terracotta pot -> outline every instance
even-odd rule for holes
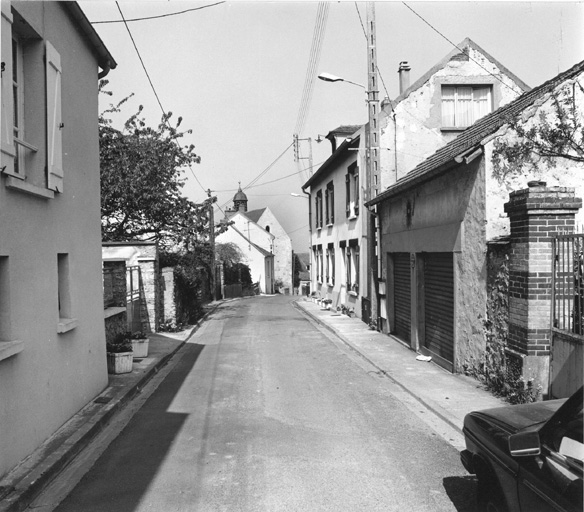
[[[143,339],[135,339],[131,340],[133,349],[133,358],[143,358],[147,357],[148,353],[149,343],[149,338]]]
[[[131,352],[113,353],[109,352],[105,355],[107,355],[107,363],[108,373],[113,374],[120,374],[129,373],[132,371],[133,353]]]

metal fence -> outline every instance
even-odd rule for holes
[[[584,262],[583,258],[584,246],[584,233],[574,235],[559,235],[553,239],[552,300],[552,326],[558,329],[580,335],[584,335]]]

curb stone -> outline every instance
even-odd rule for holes
[[[204,314],[190,330],[186,336],[171,351],[164,355],[150,367],[130,386],[126,388],[121,384],[108,385],[103,391],[71,418],[30,455],[3,477],[0,481],[0,512],[22,512],[65,467],[106,427],[117,413],[140,392],[144,386],[189,340],[211,313],[218,309],[226,301],[217,301]]]

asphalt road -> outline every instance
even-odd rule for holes
[[[235,511],[402,511],[407,512],[474,511],[475,482],[461,467],[458,451],[407,408],[392,394],[392,382],[340,347],[339,343],[292,307],[288,296],[248,298],[228,303],[212,315],[181,350],[142,405],[65,500],[55,509],[59,512]]]

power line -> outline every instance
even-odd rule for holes
[[[293,145],[292,143],[271,163],[249,183],[241,190],[246,190],[250,188],[253,188],[255,183],[271,169],[284,155]],[[229,199],[222,204],[222,206],[226,206],[230,201]]]
[[[132,22],[162,18],[172,16],[183,14],[189,12],[196,11],[210,7],[216,6],[226,2],[226,0],[222,0],[222,1],[207,5],[196,8],[193,8],[177,12],[154,16],[137,18],[122,20],[116,20],[96,21],[90,22],[93,24],[120,23],[127,22]]]
[[[312,42],[301,102],[295,129],[294,133],[299,135],[304,127],[311,100],[316,74],[316,69],[319,63],[324,33],[328,16],[329,2],[319,2],[318,7]]]
[[[405,6],[437,33],[448,42],[457,49],[463,53],[465,53],[464,50],[454,43],[437,29],[407,4],[404,2],[401,3]],[[487,73],[495,78],[512,91],[516,92],[513,88],[506,83],[498,76],[494,74],[490,71],[478,61],[474,59],[468,54],[469,59],[473,61],[487,72]],[[520,94],[523,93],[520,89]]]
[[[116,0],[116,5],[126,28],[134,47],[146,76],[160,108],[163,114],[166,123],[170,128],[170,124],[168,121],[166,112],[163,106],[156,90],[151,79],[141,55],[131,32],[118,2]],[[198,178],[194,172],[190,164],[189,163],[189,168],[193,176],[203,191],[203,192],[207,192],[207,191]],[[178,146],[180,147],[178,141],[175,141]]]

